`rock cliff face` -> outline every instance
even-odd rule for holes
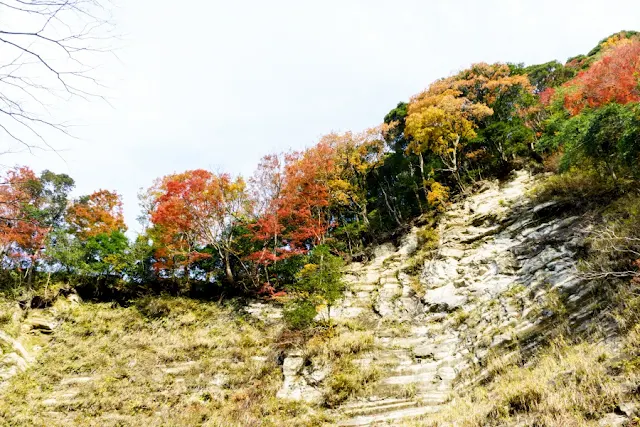
[[[468,198],[449,207],[439,225],[439,248],[421,257],[418,228],[411,231],[398,248],[388,244],[378,247],[373,260],[364,264],[354,263],[349,266],[346,276],[351,288],[341,305],[333,311],[333,318],[341,320],[366,318],[374,323],[375,349],[356,360],[364,366],[375,364],[382,366],[385,374],[377,389],[364,398],[348,402],[338,409],[341,425],[366,425],[388,422],[398,426],[404,418],[436,412],[456,388],[468,386],[481,379],[488,359],[498,354],[508,357],[510,347],[517,342],[521,350],[533,349],[538,341],[544,338],[547,321],[556,315],[554,303],[561,296],[575,304],[587,291],[588,287],[582,286],[576,270],[576,254],[582,244],[584,233],[580,217],[563,214],[561,207],[553,203],[536,204],[526,195],[537,180],[524,171],[505,184],[490,183]],[[316,399],[317,389],[303,379],[302,370],[286,369],[285,386],[279,395],[311,400]],[[574,318],[583,317],[589,308],[573,313]],[[397,397],[388,398],[390,388],[398,390]],[[414,274],[416,261],[420,262],[419,275]]]

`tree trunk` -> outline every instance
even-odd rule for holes
[[[412,177],[412,181],[414,185],[412,185],[412,189],[417,201],[420,211],[421,214],[424,213],[424,208],[422,204],[422,202],[419,195],[418,188],[415,184],[414,173],[414,167],[410,159],[409,161],[409,166],[410,176]]]
[[[232,285],[235,284],[235,279],[233,273],[231,269],[230,260],[228,251],[226,251],[224,257],[225,274],[227,282]]]
[[[402,223],[398,216],[396,212],[392,207],[388,199],[388,196],[382,185],[380,187],[383,193],[386,205],[389,211],[392,215],[396,221],[398,225],[402,225]]]
[[[423,154],[419,152],[419,165],[421,174],[423,191],[424,191],[425,199],[428,199],[428,190],[426,186],[426,180],[424,168],[424,163]]]

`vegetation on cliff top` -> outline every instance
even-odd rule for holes
[[[587,55],[570,59],[565,65],[555,61],[538,65],[480,63],[431,84],[427,89],[391,110],[381,125],[364,131],[324,135],[316,145],[302,151],[266,155],[249,179],[203,170],[192,170],[161,177],[141,195],[143,233],[133,240],[127,239],[120,198],[116,192],[101,190],[75,200],[67,200],[74,183],[72,177],[47,171],[38,176],[26,166],[7,170],[0,186],[0,278],[3,291],[19,295],[63,282],[80,290],[84,296],[121,301],[157,292],[198,296],[267,295],[314,295],[318,302],[331,304],[340,283],[324,281],[336,259],[366,259],[368,246],[374,242],[394,237],[416,218],[432,218],[441,211],[449,199],[464,192],[477,179],[506,176],[512,169],[526,167],[564,172],[548,195],[612,197],[632,191],[637,185],[640,154],[640,35],[626,30],[606,38]]]

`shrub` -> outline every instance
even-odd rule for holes
[[[421,250],[432,250],[436,248],[438,244],[439,240],[439,236],[437,230],[433,228],[429,227],[425,227],[417,232],[417,236],[418,244]]]
[[[553,199],[557,199],[570,201],[589,200],[614,194],[617,190],[615,183],[612,180],[604,178],[592,167],[586,164],[580,168],[572,168],[567,172],[549,177],[547,180],[533,190],[534,194],[538,200],[543,201]]]
[[[364,392],[371,384],[376,382],[381,377],[381,373],[377,368],[373,367],[357,366],[350,362],[345,362],[334,368],[334,372],[328,382],[328,388],[324,397],[324,402],[327,407],[335,407],[349,398]]]
[[[314,323],[314,319],[317,314],[316,305],[311,301],[303,299],[296,299],[286,304],[283,313],[284,320],[286,321],[290,328],[298,330],[309,328]]]
[[[157,319],[161,318],[166,317],[171,313],[171,308],[169,302],[163,299],[156,298],[150,297],[146,297],[136,301],[135,306],[142,315],[150,319]]]
[[[588,278],[604,279],[609,285],[616,285],[611,279],[620,279],[627,281],[639,275],[638,270],[637,259],[640,252],[640,223],[638,219],[640,215],[640,195],[632,194],[623,197],[611,204],[603,214],[603,224],[592,231],[588,239],[590,252],[588,257],[583,261],[581,267]]]

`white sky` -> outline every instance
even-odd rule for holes
[[[618,30],[640,30],[640,4],[637,0],[579,1],[550,0],[420,1],[336,0],[311,1],[125,0],[114,13],[118,30],[126,35],[125,47],[118,52],[119,59],[100,70],[103,80],[112,88],[110,95],[113,108],[101,102],[71,102],[58,107],[81,126],[75,131],[76,141],[55,134],[48,142],[62,150],[63,161],[53,153],[3,155],[3,164],[25,164],[40,172],[43,168],[70,174],[77,182],[76,196],[102,188],[118,191],[124,198],[126,220],[132,229],[138,228],[135,219],[139,212],[136,195],[141,187],[148,187],[156,177],[199,167],[249,176],[260,157],[267,153],[309,146],[328,131],[360,130],[380,123],[390,108],[426,87],[432,81],[479,61],[540,63],[588,52],[599,40]]]

